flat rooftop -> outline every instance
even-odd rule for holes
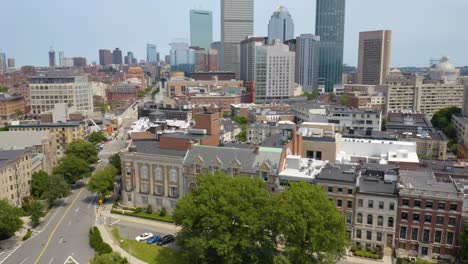
[[[437,181],[432,170],[430,169],[421,169],[416,171],[400,170],[400,183],[403,188],[425,191],[450,192],[456,193],[458,190],[452,182],[443,182]]]
[[[177,150],[163,149],[160,148],[160,143],[157,141],[133,141],[131,145],[135,146],[136,150],[137,153],[141,153],[155,155],[173,156],[180,157],[184,157],[186,153],[186,151]]]
[[[337,164],[333,165],[329,164],[327,164],[316,177],[317,180],[336,181],[351,183],[354,183],[356,180],[355,172],[355,168],[353,165]]]
[[[85,123],[84,122],[74,121],[67,121],[69,122],[50,123],[26,123],[15,125],[11,125],[10,128],[14,128],[18,127],[18,128],[22,127],[26,128],[45,127],[45,128],[50,127],[76,127],[81,125]]]
[[[23,149],[27,147],[42,145],[44,137],[48,136],[48,131],[6,131],[4,132],[0,132],[0,149],[7,150]]]

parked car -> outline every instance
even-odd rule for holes
[[[175,241],[175,237],[172,235],[167,235],[163,237],[161,241],[157,242],[157,245],[162,246],[172,243]]]
[[[147,240],[152,237],[153,237],[153,234],[151,233],[142,233],[142,234],[136,237],[135,240],[138,241],[143,241]]]
[[[147,243],[150,244],[156,243],[162,241],[162,237],[161,236],[156,234],[157,235],[155,235],[147,240]]]

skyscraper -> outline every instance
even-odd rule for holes
[[[335,84],[340,84],[342,80],[343,52],[344,38],[345,10],[345,0],[316,0],[316,26],[315,35],[320,36],[319,75],[319,82],[325,84],[325,90],[328,92],[332,92]]]
[[[388,30],[381,30],[377,31],[360,32],[359,45],[358,70],[358,84],[378,85],[382,84],[385,78],[388,74],[390,70],[391,41],[392,37],[392,31]]]
[[[59,65],[60,67],[64,67],[64,60],[65,56],[64,58],[64,53],[63,51],[59,51]]]
[[[240,42],[248,36],[252,36],[254,32],[254,0],[221,0],[221,34],[222,50],[220,54],[221,56],[220,63],[221,70],[235,72],[237,79],[240,75]]]
[[[219,71],[218,62],[218,50],[216,49],[210,49],[208,55],[208,71]]]
[[[178,71],[184,71],[186,75],[193,71],[194,63],[194,54],[193,50],[189,48],[189,44],[183,40],[175,40],[172,44],[171,42],[170,58],[171,70]]]
[[[273,43],[273,40],[278,39],[282,42],[294,38],[294,23],[291,15],[287,9],[283,6],[279,6],[276,11],[272,15],[268,27],[268,32],[269,44]]]
[[[122,64],[122,52],[119,48],[115,48],[113,52],[113,64]]]
[[[241,67],[240,76],[240,80],[243,80],[245,82],[254,82],[255,77],[256,55],[256,47],[266,45],[267,38],[263,37],[249,37],[241,42],[241,56],[240,63]]]
[[[106,49],[103,49],[99,50],[99,61],[100,65],[104,66],[112,64],[113,60],[112,52],[110,50]]]
[[[15,68],[15,59],[13,58],[8,58],[7,61],[8,62],[7,65],[8,68]]]
[[[49,56],[49,67],[55,67],[56,65],[56,59],[55,52],[52,48],[52,46],[48,54]]]
[[[2,72],[6,71],[7,68],[7,64],[6,53],[0,53],[0,72]]]
[[[207,60],[207,54],[204,48],[202,48],[197,46],[193,47],[194,46],[190,47],[190,48],[193,53],[194,59],[194,66],[193,71],[196,72],[203,72],[207,70],[207,63],[206,58]]]
[[[320,37],[312,34],[301,34],[296,40],[296,68],[298,72],[296,74],[298,83],[302,85],[305,91],[309,92],[318,87],[319,62],[320,42]]]
[[[212,11],[194,10],[190,10],[190,40],[191,46],[197,46],[205,49],[205,53],[209,51],[210,45],[213,39],[213,34],[212,29],[213,25],[212,20]]]
[[[156,64],[157,62],[157,50],[156,45],[152,44],[147,44],[146,55],[146,62],[149,64]]]

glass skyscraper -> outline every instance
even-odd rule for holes
[[[332,92],[335,84],[341,84],[342,78],[343,53],[344,39],[345,10],[345,0],[316,0],[316,28],[315,35],[320,37],[319,70],[319,84],[325,84],[325,90],[328,92]]]
[[[189,44],[181,40],[175,40],[171,43],[170,58],[171,70],[176,71],[183,71],[187,76],[193,71],[194,63],[194,54],[193,50],[189,48]]]
[[[194,10],[190,10],[190,38],[191,46],[197,46],[201,48],[204,48],[207,53],[213,40],[212,19],[212,11]]]
[[[287,9],[283,6],[279,6],[277,10],[273,14],[269,22],[268,29],[268,38],[269,44],[272,44],[274,39],[279,39],[283,44],[287,40],[294,39],[294,23],[291,15]]]
[[[146,59],[147,63],[152,64],[158,63],[157,62],[157,52],[156,45],[152,44],[147,44],[147,49],[146,53],[147,57]]]

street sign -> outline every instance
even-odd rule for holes
[[[102,199],[99,199],[98,202],[100,205],[104,202],[103,201]]]

